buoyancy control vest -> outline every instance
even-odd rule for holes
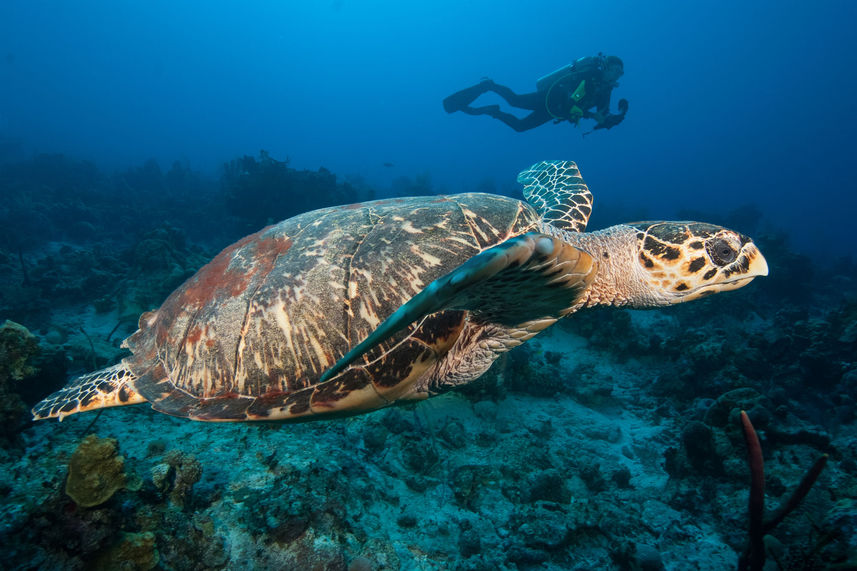
[[[606,64],[606,58],[600,55],[583,57],[538,79],[536,85],[538,91],[545,94],[545,105],[548,112],[556,119],[578,121],[584,109],[577,105],[587,94],[586,78],[591,77],[595,73],[603,70]],[[590,85],[590,90],[594,86]]]

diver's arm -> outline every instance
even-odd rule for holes
[[[594,129],[609,129],[618,124],[623,120],[628,108],[628,103],[626,99],[620,99],[618,104],[619,114],[612,114],[610,110],[610,101],[613,87],[617,84],[602,84],[595,95],[595,102],[596,112],[590,114],[590,117],[595,119],[597,123]]]
[[[602,84],[597,91],[595,95],[594,105],[596,109],[597,114],[604,118],[608,117],[610,114],[610,100],[613,87]]]

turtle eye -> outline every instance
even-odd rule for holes
[[[713,262],[719,266],[724,266],[734,261],[737,257],[737,251],[725,240],[721,238],[715,238],[706,244],[707,248],[706,248]]]

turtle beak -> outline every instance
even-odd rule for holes
[[[756,277],[761,276],[767,276],[769,272],[768,265],[764,257],[759,250],[754,244],[750,244],[751,248],[745,247],[750,258],[750,263],[748,271],[748,276]]]
[[[739,282],[743,285],[750,282],[753,278],[768,275],[769,271],[767,262],[756,245],[749,241],[742,246],[739,258],[743,263],[736,268],[731,267],[734,279],[729,282]]]
[[[745,259],[745,266],[738,266],[737,271],[733,270],[733,277],[721,284],[721,291],[728,291],[740,288],[749,283],[756,277],[767,276],[769,272],[768,264],[758,248],[754,243],[749,242],[742,247],[739,259]]]

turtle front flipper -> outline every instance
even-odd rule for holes
[[[364,340],[347,353],[320,377],[322,382],[332,378],[376,345],[420,318],[442,310],[452,309],[469,311],[472,320],[531,330],[535,333],[576,308],[584,291],[594,278],[595,263],[589,254],[554,237],[538,233],[528,233],[511,239],[483,251],[446,275],[432,282],[387,318]]]
[[[102,408],[143,403],[145,399],[132,389],[129,383],[134,377],[128,369],[121,364],[77,377],[60,390],[50,395],[35,405],[32,411],[34,420],[57,418],[61,421],[66,416],[80,412]]]
[[[592,210],[593,198],[574,161],[542,161],[519,173],[517,181],[524,185],[523,194],[527,201],[536,208],[544,221],[557,228],[577,232],[584,232]]]

